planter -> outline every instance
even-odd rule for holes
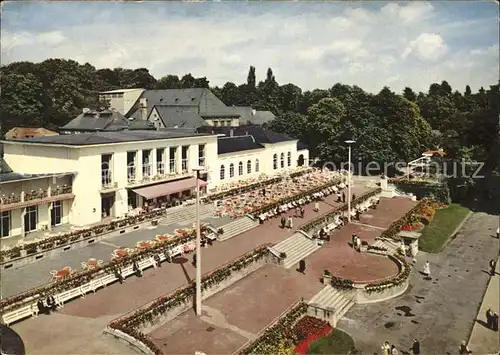
[[[368,250],[368,246],[366,245],[361,245],[360,248],[360,252],[367,252]]]

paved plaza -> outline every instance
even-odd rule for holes
[[[462,340],[467,340],[471,332],[489,277],[487,273],[489,260],[498,256],[499,248],[499,240],[492,237],[498,225],[498,217],[481,213],[475,213],[466,222],[456,238],[439,254],[419,253],[417,266],[412,274],[410,288],[403,296],[381,303],[354,306],[337,326],[351,335],[355,340],[356,345],[366,354],[379,353],[382,342],[387,340],[401,350],[407,351],[412,343],[412,336],[420,341],[423,354],[456,354]],[[425,280],[419,271],[427,259],[430,263],[432,280]]]
[[[190,261],[182,264],[170,263],[164,263],[161,268],[146,271],[141,278],[132,277],[125,280],[123,284],[116,283],[98,291],[95,295],[89,294],[85,298],[68,303],[58,314],[49,316],[41,315],[35,319],[29,319],[12,326],[23,337],[28,353],[33,354],[57,353],[58,350],[51,351],[50,344],[57,344],[57,349],[63,349],[61,353],[75,353],[72,349],[80,348],[79,353],[92,353],[102,338],[101,334],[97,337],[69,337],[66,333],[64,323],[68,323],[68,328],[77,327],[82,318],[89,324],[93,324],[92,328],[102,330],[110,320],[141,306],[162,295],[170,292],[184,285],[196,275]],[[211,247],[203,249],[202,258],[203,273],[209,272],[259,246],[266,243],[277,243],[291,236],[295,232],[291,230],[283,230],[279,228],[279,219],[271,219],[258,227],[223,242],[217,242]],[[297,224],[305,223],[319,215],[340,206],[333,194],[320,203],[320,214],[313,212],[313,203],[305,206],[306,211],[305,218],[296,220]],[[353,189],[358,196],[366,191],[366,187],[358,186]],[[40,342],[44,337],[52,341],[43,343],[44,347],[40,347]],[[108,337],[103,340],[103,347],[109,347]],[[122,345],[114,351],[109,353],[119,353]],[[148,239],[143,234],[140,239]],[[78,249],[83,250],[89,247]],[[157,234],[157,230],[152,233]]]
[[[323,285],[311,277],[273,265],[266,265],[223,291],[203,302],[203,316],[199,319],[192,310],[154,330],[150,335],[165,354],[192,354],[196,351],[202,351],[208,354],[232,354],[248,341],[256,338],[257,334],[287,309],[302,298],[308,299],[321,290]]]

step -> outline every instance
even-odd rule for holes
[[[293,267],[294,265],[298,263],[303,259],[315,252],[317,250],[321,248],[322,247],[315,244],[312,244],[307,247],[303,248],[299,252],[292,256],[290,257],[287,253],[287,257],[284,262],[284,267],[287,268]]]
[[[306,237],[299,233],[295,233],[295,234],[281,242],[275,245],[273,248],[274,249],[281,252],[289,248],[290,246],[295,244],[301,240]]]
[[[248,217],[244,217],[240,219],[232,222],[231,222],[226,225],[222,227],[224,231],[224,233],[218,241],[222,241],[226,240],[243,233],[258,226],[259,224],[258,222],[254,221]]]

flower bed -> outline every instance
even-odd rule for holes
[[[334,221],[335,217],[342,212],[347,211],[347,207],[348,206],[344,205],[328,213],[315,218],[312,220],[300,226],[298,229],[308,233],[317,229],[321,226],[326,225]],[[382,189],[379,188],[364,194],[352,201],[352,205],[356,206],[365,202],[371,198],[381,193]]]
[[[159,298],[147,306],[136,311],[131,314],[113,321],[108,326],[111,328],[122,332],[131,336],[145,345],[158,355],[162,354],[161,350],[153,341],[149,336],[141,332],[140,328],[148,323],[152,323],[156,318],[166,313],[171,309],[190,302],[196,291],[196,286],[194,281],[187,286],[165,296]],[[265,257],[268,253],[268,245],[263,245],[246,254],[241,257],[202,277],[202,291],[213,287],[229,278],[233,272],[239,271],[251,264]]]
[[[410,265],[406,262],[404,258],[396,255],[394,256],[389,256],[392,258],[398,263],[400,270],[396,276],[387,280],[382,281],[374,283],[371,283],[365,286],[364,289],[367,293],[379,292],[383,292],[385,289],[402,285],[405,281],[406,282],[410,275],[411,269]]]
[[[160,210],[158,211],[146,212],[136,216],[131,216],[119,221],[113,221],[79,230],[72,231],[59,235],[49,237],[39,241],[28,243],[6,250],[0,251],[0,262],[4,262],[5,258],[14,258],[21,257],[21,251],[28,251],[31,253],[49,249],[51,248],[91,237],[95,237],[103,233],[108,233],[126,225],[133,225],[144,222],[150,219],[158,218],[164,214],[164,210]]]
[[[293,326],[307,311],[308,307],[306,303],[301,302],[296,306],[294,307],[274,325],[265,330],[261,336],[241,351],[240,350],[240,355],[258,354],[267,354],[271,355],[278,354],[282,344],[295,344],[299,342],[297,335],[293,331]]]
[[[117,259],[112,260],[100,266],[96,266],[95,269],[78,272],[74,274],[69,278],[57,283],[48,284],[2,300],[0,302],[0,311],[2,312],[7,309],[22,307],[27,303],[31,303],[35,299],[43,295],[58,293],[77,287],[89,281],[98,274],[107,273],[115,273],[120,269],[129,265],[148,256],[153,256],[160,252],[168,253],[170,249],[186,243],[195,239],[195,233],[191,231],[191,235],[179,236],[166,240],[158,241],[155,246],[147,249],[136,250],[130,255]]]
[[[309,316],[305,316],[301,318],[293,328],[293,332],[301,339],[295,348],[295,353],[302,354],[307,354],[309,347],[310,343],[319,339],[327,335],[331,332],[332,328],[328,323],[322,320]]]
[[[402,230],[403,226],[407,225],[411,225],[419,221],[419,212],[421,208],[428,200],[424,199],[420,201],[410,210],[402,217],[398,220],[392,223],[379,237],[380,238],[394,239],[398,233]]]
[[[339,278],[334,276],[330,273],[331,281],[331,286],[339,290],[345,291],[352,290],[354,287],[354,282],[351,280]]]

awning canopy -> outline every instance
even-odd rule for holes
[[[154,198],[162,196],[166,196],[175,193],[196,188],[196,178],[192,177],[187,179],[179,180],[165,183],[136,189],[133,190],[134,192],[148,200]],[[202,180],[198,179],[200,187],[208,185],[208,183]]]

